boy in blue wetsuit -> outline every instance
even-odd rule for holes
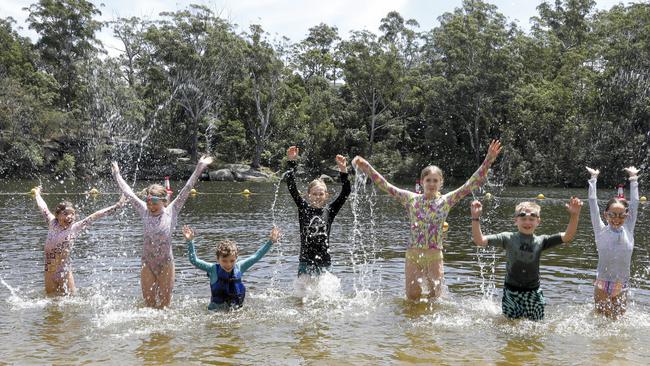
[[[194,246],[194,231],[186,224],[183,228],[183,233],[187,241],[188,249],[188,256],[191,263],[196,267],[206,272],[210,279],[211,295],[211,301],[208,307],[209,310],[234,308],[242,307],[245,296],[245,287],[242,281],[242,276],[249,268],[263,257],[268,251],[273,243],[277,243],[280,236],[280,232],[278,228],[274,227],[271,231],[269,238],[259,250],[252,256],[243,260],[237,260],[238,254],[237,246],[233,241],[227,240],[220,242],[217,246],[216,257],[217,255],[217,263],[212,264],[204,261],[197,258]]]
[[[541,251],[572,241],[576,233],[582,202],[574,196],[566,206],[570,216],[566,231],[552,235],[533,235],[541,221],[540,216],[541,206],[531,202],[523,202],[518,204],[515,209],[515,223],[519,232],[504,232],[499,234],[484,236],[481,231],[480,224],[480,216],[482,212],[482,204],[476,200],[471,203],[472,231],[472,238],[475,244],[479,246],[487,245],[505,248],[507,257],[506,272],[502,302],[502,312],[508,319],[515,319],[524,317],[533,320],[541,320],[544,316],[544,296],[540,288],[539,273]]]

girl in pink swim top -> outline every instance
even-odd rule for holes
[[[116,204],[98,211],[75,223],[76,212],[71,202],[66,201],[60,202],[56,207],[53,215],[49,210],[47,205],[41,196],[41,186],[34,188],[35,199],[40,210],[48,224],[48,233],[44,248],[44,278],[46,294],[51,295],[63,295],[74,294],[76,290],[71,266],[70,255],[74,245],[74,240],[78,233],[85,229],[94,221],[110,214],[125,204],[126,200],[123,196]]]
[[[443,175],[441,169],[436,166],[428,166],[421,171],[421,182],[423,190],[423,195],[398,188],[391,184],[374,169],[366,160],[359,156],[355,157],[352,162],[359,169],[370,176],[371,180],[381,189],[396,199],[406,208],[410,223],[410,247],[406,250],[405,261],[405,286],[407,298],[411,300],[417,300],[421,297],[422,289],[421,284],[425,283],[430,290],[429,297],[437,298],[441,295],[442,283],[444,274],[442,248],[443,226],[450,209],[464,197],[485,182],[489,168],[496,158],[501,150],[501,143],[497,140],[493,140],[489,146],[487,156],[479,168],[464,185],[455,190],[443,195],[439,192],[443,184]]]
[[[172,251],[172,230],[176,225],[179,212],[185,203],[194,185],[202,173],[213,160],[212,157],[202,156],[199,161],[193,173],[176,198],[171,203],[167,203],[167,192],[162,185],[155,184],[151,185],[145,190],[146,196],[145,201],[138,198],[131,188],[120,175],[118,163],[112,162],[112,173],[119,187],[133,205],[142,218],[144,226],[144,241],[141,272],[141,287],[146,306],[157,308],[167,307],[171,302],[175,269]]]

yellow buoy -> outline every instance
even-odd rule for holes
[[[248,189],[245,189],[240,193],[245,196],[252,194],[251,193]]]
[[[196,189],[192,188],[190,192],[191,195],[196,195],[198,193]]]
[[[541,193],[537,195],[537,199],[540,200],[546,199],[545,198],[544,194]]]
[[[488,192],[489,193],[486,193],[484,197],[488,200],[492,198],[492,194]]]
[[[92,195],[98,195],[100,193],[99,190],[95,189],[97,188],[92,188],[88,193]]]
[[[640,202],[646,202],[647,200],[646,196],[641,196],[640,198]]]
[[[449,224],[445,221],[443,225],[443,232],[447,232],[449,228]]]

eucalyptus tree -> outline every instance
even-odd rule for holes
[[[193,159],[197,158],[199,132],[208,117],[219,119],[221,105],[240,69],[242,47],[239,39],[234,33],[232,24],[218,17],[207,6],[191,5],[188,9],[170,13],[160,13],[165,18],[147,28],[146,40],[151,44],[153,56],[157,63],[157,70],[167,77],[170,93],[181,107],[189,120],[187,124],[186,132],[189,138],[189,150]]]
[[[439,18],[440,26],[433,29],[429,35],[425,47],[425,62],[439,90],[439,101],[431,101],[438,104],[436,114],[431,116],[432,121],[445,124],[454,131],[448,131],[449,135],[453,136],[458,147],[457,152],[462,152],[463,146],[468,145],[476,163],[480,162],[483,154],[484,142],[497,135],[505,116],[506,107],[513,93],[513,84],[518,78],[517,70],[521,67],[516,51],[512,47],[512,40],[517,31],[513,24],[508,24],[505,17],[497,11],[496,6],[477,0],[464,0],[463,6],[445,14]]]
[[[40,53],[40,59],[43,63],[45,68],[57,81],[61,87],[59,104],[61,108],[70,111],[79,106],[75,105],[77,95],[82,86],[78,84],[79,63],[91,59],[101,47],[101,42],[96,38],[96,34],[103,26],[102,22],[94,19],[102,13],[90,2],[85,0],[40,0],[24,10],[30,11],[27,20],[30,29],[34,29],[40,37],[35,46]]]
[[[250,28],[250,33],[245,34],[246,45],[244,50],[243,65],[246,76],[243,80],[243,86],[250,91],[250,97],[254,106],[254,111],[244,120],[247,130],[252,137],[254,147],[251,164],[254,169],[258,169],[261,164],[261,158],[271,133],[276,114],[277,105],[286,86],[285,81],[290,74],[282,59],[287,51],[283,40],[273,45],[260,25],[252,24]]]
[[[341,125],[339,116],[343,109],[343,102],[338,92],[341,74],[341,66],[340,53],[336,51],[341,40],[337,27],[320,23],[319,25],[309,28],[307,36],[292,47],[291,68],[296,71],[297,76],[290,81],[292,92],[305,91],[303,106],[305,111],[293,121],[294,129],[299,133],[293,135],[296,139],[292,143],[300,146],[306,160],[305,167],[313,172],[320,171],[326,166],[332,165],[331,157],[343,152],[344,146],[339,136],[344,130],[346,126]]]
[[[411,175],[407,170],[413,170],[415,161],[408,156],[416,148],[411,134],[413,127],[419,123],[424,103],[435,103],[435,100],[424,100],[422,93],[422,77],[421,60],[422,34],[418,31],[419,23],[413,19],[404,19],[397,11],[391,11],[381,20],[379,28],[381,32],[379,41],[387,53],[398,59],[395,68],[398,73],[398,84],[401,88],[389,103],[390,115],[394,122],[391,128],[391,133],[386,134],[386,142],[393,151],[396,147],[400,154],[397,165],[403,167],[404,173]],[[391,138],[396,141],[387,141]]]
[[[145,38],[147,23],[139,18],[134,17],[128,18],[119,18],[109,24],[113,30],[113,35],[122,43],[122,48],[117,58],[122,66],[123,70],[123,77],[130,87],[134,88],[137,83],[138,75],[141,75],[142,61],[146,56],[148,50]]]
[[[650,4],[646,3],[617,5],[608,11],[603,11],[596,14],[593,27],[596,39],[598,70],[595,98],[591,113],[592,119],[589,130],[588,138],[589,146],[593,146],[593,152],[604,172],[610,172],[606,177],[608,183],[617,183],[620,178],[620,166],[632,164],[645,169],[650,168],[650,34],[647,30],[650,26]]]
[[[353,31],[350,39],[340,43],[340,50],[342,57],[342,66],[345,83],[342,91],[348,98],[348,105],[358,105],[356,112],[358,118],[365,126],[368,138],[368,148],[367,155],[372,156],[377,134],[390,125],[394,120],[390,114],[390,104],[402,90],[401,68],[403,67],[398,56],[395,52],[386,51],[376,35],[368,31]]]
[[[4,155],[0,163],[0,174],[12,174],[21,175],[30,174],[41,168],[44,164],[42,148],[42,139],[58,134],[64,125],[63,113],[58,112],[53,104],[57,96],[58,83],[48,74],[38,69],[38,57],[29,38],[20,36],[13,28],[15,22],[12,18],[0,19],[0,154]]]
[[[595,40],[591,30],[591,15],[596,2],[589,0],[577,0],[545,2],[538,6],[539,16],[533,17],[530,38],[522,44],[521,50],[524,81],[517,91],[515,99],[511,106],[511,112],[518,117],[519,129],[510,129],[513,149],[521,156],[522,165],[537,167],[528,171],[529,180],[521,183],[583,185],[583,179],[575,173],[575,167],[591,163],[586,159],[593,161],[593,148],[585,140],[585,132],[593,117],[590,106],[594,104],[595,92],[594,81],[598,71],[598,63],[595,57]]]

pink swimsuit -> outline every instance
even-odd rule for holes
[[[113,206],[100,210],[80,221],[73,223],[64,229],[59,223],[55,216],[50,212],[46,204],[40,195],[36,195],[36,201],[38,206],[48,223],[49,228],[44,249],[45,254],[44,267],[45,271],[48,276],[52,276],[55,281],[59,282],[66,278],[71,269],[70,254],[73,248],[76,235],[87,227],[90,223],[115,211],[119,207]]]
[[[198,164],[192,175],[178,195],[168,206],[163,208],[161,214],[153,216],[147,207],[146,202],[138,198],[130,187],[124,180],[118,172],[115,177],[119,187],[133,205],[142,218],[144,227],[144,242],[142,258],[143,265],[149,268],[155,276],[159,275],[166,265],[173,262],[172,245],[172,231],[175,227],[177,223],[178,214],[186,201],[192,188],[207,165]]]

